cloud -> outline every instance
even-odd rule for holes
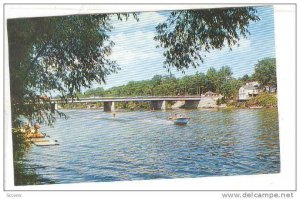
[[[149,32],[135,31],[135,32],[124,34],[119,34],[111,38],[116,44],[113,48],[111,58],[115,60],[119,63],[121,67],[127,67],[135,63],[143,62],[149,58],[154,59],[157,57],[161,57],[160,51],[155,47],[157,43],[153,40],[154,34],[153,32]]]
[[[106,81],[110,84],[104,87],[109,87],[124,84],[129,81],[134,80],[139,80],[152,78],[153,74],[162,73],[166,70],[163,67],[163,49],[155,48],[158,43],[154,41],[155,31],[155,26],[166,19],[166,16],[161,15],[155,12],[144,12],[139,15],[139,21],[137,22],[132,18],[127,21],[117,21],[113,24],[114,28],[110,35],[110,39],[114,41],[115,45],[112,49],[112,53],[110,57],[112,60],[116,60],[119,65],[121,69],[117,74],[113,74],[108,77],[108,81]]]
[[[238,42],[236,45],[232,46],[232,50],[228,47],[226,42],[225,41],[225,46],[224,48],[220,50],[220,49],[211,50],[210,53],[205,52],[201,52],[199,53],[207,58],[215,58],[225,56],[229,54],[227,53],[244,53],[250,51],[251,51],[251,42],[250,38],[244,38],[242,37]]]
[[[251,40],[247,38],[243,38],[243,36],[238,43],[239,44],[234,46],[233,45],[232,50],[249,50],[251,46]]]
[[[162,50],[156,48],[157,43],[154,41],[155,31],[155,26],[166,19],[166,16],[161,15],[155,12],[143,12],[138,15],[140,21],[136,22],[132,17],[128,21],[122,22],[119,21],[114,24],[115,29],[113,31],[111,35],[111,40],[114,41],[115,45],[112,52],[111,58],[117,61],[122,68],[132,66],[138,63],[143,63],[149,61],[149,59],[154,60],[161,60],[162,56]]]

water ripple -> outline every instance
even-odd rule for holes
[[[280,159],[278,121],[277,111],[273,109],[251,110],[242,109],[230,111],[202,110],[181,110],[192,118],[188,126],[177,126],[166,119],[171,112],[127,112],[117,113],[117,117],[113,118],[111,114],[102,112],[98,110],[64,110],[71,118],[67,120],[59,119],[53,128],[43,126],[42,131],[58,141],[60,145],[49,147],[39,147],[33,146],[27,155],[28,164],[36,168],[37,172],[47,179],[57,183],[95,182],[130,180],[211,176],[241,175],[267,173],[280,173]]]

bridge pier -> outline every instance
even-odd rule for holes
[[[166,108],[167,103],[166,100],[160,100],[158,101],[151,101],[151,109],[158,110],[166,110],[167,106]]]
[[[186,100],[184,106],[184,108],[198,108],[200,101],[201,100]]]
[[[104,112],[114,112],[115,110],[115,102],[104,102]]]

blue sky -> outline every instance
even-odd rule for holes
[[[129,81],[136,81],[150,79],[156,74],[165,75],[169,74],[163,67],[163,49],[156,48],[157,42],[153,40],[155,33],[155,28],[159,22],[163,22],[167,17],[167,12],[142,12],[139,16],[138,22],[132,18],[127,21],[113,21],[114,29],[111,33],[111,40],[115,42],[111,58],[117,61],[121,69],[117,74],[112,74],[107,77],[107,85],[102,85],[96,84],[92,87],[97,87],[101,86],[106,89],[115,86],[119,86],[125,84]],[[258,7],[258,15],[262,20],[250,24],[249,29],[251,34],[245,39],[241,39],[238,46],[233,47],[232,52],[227,48],[220,50],[215,50],[208,54],[207,52],[203,63],[197,69],[191,68],[186,71],[185,75],[191,75],[196,73],[197,71],[206,73],[208,67],[213,67],[217,69],[223,66],[230,66],[233,72],[234,77],[240,77],[246,74],[251,75],[254,71],[254,67],[258,60],[268,57],[275,57],[274,25],[273,10],[272,6]],[[177,77],[181,77],[185,74],[178,72],[175,68],[170,71]]]

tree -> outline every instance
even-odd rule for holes
[[[83,96],[87,97],[96,96],[104,96],[105,92],[104,88],[100,87],[97,88],[88,90],[87,90]]]
[[[218,73],[215,68],[211,67],[207,70],[207,72],[206,77],[207,75],[207,79],[206,86],[207,84],[207,89],[210,91],[216,92],[217,91],[218,83]]]
[[[230,67],[228,66],[223,66],[218,70],[217,74],[218,78],[217,77],[218,81],[216,83],[216,90],[218,93],[221,91],[221,87],[224,83],[225,84],[232,79],[232,74],[233,74]]]
[[[245,83],[252,81],[253,78],[247,74],[245,74],[242,78],[238,78]]]
[[[58,17],[33,18],[11,19],[7,21],[9,52],[10,83],[11,99],[12,121],[16,126],[18,123],[18,118],[21,114],[29,119],[36,119],[41,122],[48,122],[51,124],[55,119],[54,115],[49,111],[50,105],[50,100],[44,95],[48,95],[53,91],[60,94],[60,98],[75,97],[82,87],[88,87],[95,82],[101,83],[105,82],[105,77],[109,74],[117,71],[118,69],[116,62],[109,59],[113,42],[109,40],[108,32],[112,29],[110,22],[113,15],[107,14],[99,14],[95,15],[78,15]],[[128,18],[128,14],[118,15],[119,19]]]
[[[204,73],[200,73],[196,72],[196,74],[194,76],[193,80],[195,85],[193,86],[197,89],[196,94],[201,95],[199,94],[203,93],[203,91],[205,87],[205,81],[206,77]]]
[[[238,95],[238,91],[239,89],[242,85],[243,83],[239,80],[237,80],[233,78],[231,79],[230,79],[221,85],[221,86],[220,90],[225,99],[231,99],[237,96]]]
[[[228,80],[232,78],[232,75],[233,73],[230,67],[228,66],[223,66],[219,69],[218,73],[218,77],[219,75],[220,80],[222,83],[227,81]]]
[[[261,60],[255,65],[255,70],[254,77],[260,82],[261,86],[277,86],[276,73],[276,59],[274,58],[265,58]]]
[[[209,52],[214,49],[221,49],[227,45],[230,49],[234,45],[239,41],[240,37],[245,37],[249,34],[248,27],[251,21],[257,21],[260,19],[256,14],[256,9],[252,7],[241,7],[239,8],[205,9],[201,10],[185,10],[173,11],[165,22],[159,24],[156,28],[156,36],[153,38],[160,43],[157,47],[161,47],[165,49],[164,56],[165,56],[164,67],[170,70],[170,67],[175,67],[179,70],[187,69],[191,66],[196,67],[204,60],[200,52]]]

